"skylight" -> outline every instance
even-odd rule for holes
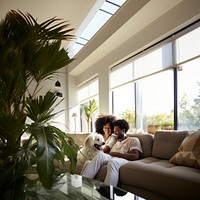
[[[71,58],[75,56],[87,43],[98,31],[116,12],[124,3],[127,0],[105,0],[99,7],[99,8],[93,17],[88,20],[88,24],[85,26],[83,31],[80,32],[82,33],[76,34],[77,38],[76,41],[72,42],[69,46],[69,55]]]

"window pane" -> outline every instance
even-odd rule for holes
[[[81,101],[87,98],[88,96],[88,89],[86,85],[85,87],[81,87],[78,91],[78,100]]]
[[[144,131],[147,131],[147,126],[150,125],[156,125],[159,129],[163,128],[160,126],[173,126],[173,93],[173,72],[172,70],[168,70],[141,80],[138,84],[140,85],[140,92],[141,102],[137,102],[137,104],[141,104],[142,120],[141,124]]]
[[[81,37],[79,38],[83,38],[86,40],[83,42],[77,41],[78,45],[79,43],[84,44],[84,45],[79,45],[79,47],[76,43],[72,45],[71,49],[70,47],[70,52],[69,54],[70,58],[74,57],[84,46],[96,33],[112,16],[123,4],[126,0],[117,0],[113,1],[105,1],[102,6],[103,7],[98,7],[100,6],[99,3],[97,7],[97,4],[92,11],[96,13],[94,16],[95,17],[88,17],[87,24],[84,25],[85,28],[84,29],[82,33],[78,34]],[[74,46],[75,44],[75,48]],[[105,11],[102,11],[103,10]]]
[[[200,127],[200,76],[199,78],[200,70],[200,58],[195,60],[187,63],[182,66],[183,70],[178,72],[178,105],[179,107],[178,112],[179,110],[178,127],[180,129],[188,130],[199,129]]]
[[[88,87],[89,91],[89,95],[90,97],[98,94],[98,88],[99,90],[98,85],[98,80],[96,80],[92,82],[91,83]]]
[[[90,81],[84,84],[83,86],[79,87],[78,94],[78,100],[79,102],[90,98],[95,95],[97,95],[99,91],[98,84],[98,80],[99,79],[95,78]]]
[[[190,58],[194,57],[198,55],[200,55],[200,27],[198,27],[198,28],[188,33],[176,40],[176,51],[177,63],[184,61]]]
[[[134,93],[134,83],[131,83],[124,85],[113,90],[113,111],[114,115],[118,117],[119,118],[125,118],[128,122],[130,118],[131,117],[127,118],[131,111],[131,114],[134,114],[135,112],[135,103],[134,98],[135,100]],[[131,118],[129,125],[130,125],[130,130],[135,127],[135,123],[133,118]],[[134,115],[133,117],[134,118]]]
[[[138,59],[134,61],[134,78],[138,78],[149,74],[159,70],[161,70],[162,64],[162,50],[161,48],[157,49],[157,50],[147,54]]]
[[[86,102],[82,104],[80,104],[80,113],[81,119],[80,117],[81,131],[84,132],[95,132],[95,121],[97,117],[99,114],[98,112],[99,107],[98,96],[95,96]],[[92,118],[90,122],[89,121],[89,125],[87,119],[87,118],[84,112],[84,106],[88,106],[91,105],[91,101],[94,100],[96,101],[96,105],[98,108],[93,114],[92,112]]]
[[[78,97],[80,108],[80,129],[82,132],[93,131],[94,131],[94,123],[95,119],[98,115],[98,110],[95,112],[91,122],[89,125],[89,129],[88,131],[88,126],[85,114],[83,110],[84,106],[90,105],[92,100],[95,99],[98,107],[99,109],[99,103],[98,99],[99,97],[98,95],[99,91],[98,82],[98,78],[94,78],[83,85],[79,88],[78,93]]]
[[[122,67],[121,66],[117,68],[113,68],[111,74],[111,88],[115,87],[122,84],[126,83],[132,80],[133,80],[133,68],[132,63],[130,63]]]
[[[89,41],[83,38],[78,38],[76,42],[77,44],[81,44],[84,45]]]
[[[118,5],[122,6],[126,0],[114,0],[114,3]]]
[[[71,58],[79,52],[83,47],[83,45],[76,43],[71,47],[69,55],[70,57]]]
[[[108,20],[111,16],[111,15],[104,12],[100,10],[96,14],[91,20],[87,27],[82,34],[81,37],[86,38],[88,40],[90,40],[94,35]]]
[[[105,2],[101,8],[101,9],[106,11],[112,14],[114,14],[119,8],[119,7],[110,3],[106,2]]]

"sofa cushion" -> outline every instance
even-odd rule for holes
[[[124,165],[120,169],[120,180],[122,185],[131,186],[137,188],[142,188],[143,190],[159,194],[169,198],[170,199],[200,199],[199,186],[200,188],[200,170],[198,169],[182,166],[178,166],[171,163],[167,160],[158,159],[153,157],[149,157],[139,160],[135,161],[131,161]],[[184,187],[184,192],[182,191]]]
[[[152,152],[153,140],[153,136],[152,134],[142,133],[130,134],[130,133],[126,135],[129,137],[137,137],[140,141],[142,148],[143,152],[142,157],[145,158],[143,157],[147,157],[151,156]]]
[[[188,132],[189,131],[166,131],[162,130],[160,131],[156,131],[156,132],[154,136],[154,140],[152,152],[152,156],[155,157],[163,159],[167,159],[169,160],[176,152],[177,154],[178,149],[181,144],[183,140],[186,136]]]
[[[200,170],[200,130],[196,131],[194,131],[189,133],[183,141],[179,148],[177,153],[170,159],[170,162],[178,165],[191,166],[189,167],[199,168]]]

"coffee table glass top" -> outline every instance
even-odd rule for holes
[[[96,180],[83,177],[79,175],[74,175],[67,173],[68,174],[63,174],[59,176],[57,181],[52,188],[53,189],[48,190],[42,187],[39,183],[39,182],[33,187],[26,190],[26,195],[28,200],[36,200],[34,199],[44,200],[48,199],[49,200],[60,200],[64,199],[77,200],[88,200],[92,199],[97,200],[101,199],[102,200],[111,199],[116,200],[120,199],[121,200],[142,200],[142,198],[118,188],[111,186],[106,185]]]

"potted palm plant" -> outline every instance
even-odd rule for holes
[[[90,124],[93,116],[98,109],[97,101],[95,99],[91,99],[93,100],[89,103],[89,105],[84,106],[83,109],[85,116],[85,120],[86,118],[88,128],[88,132],[90,132]]]
[[[0,23],[0,118],[0,192],[3,199],[12,199],[16,198],[15,192],[19,190],[19,182],[21,185],[28,168],[35,162],[39,178],[43,186],[47,188],[51,188],[53,181],[55,169],[54,166],[54,161],[64,162],[65,155],[71,160],[71,172],[73,173],[76,163],[76,159],[78,147],[71,138],[67,137],[64,132],[54,126],[50,122],[57,113],[54,113],[54,109],[59,102],[56,95],[56,91],[48,91],[44,94],[38,94],[44,81],[57,75],[58,70],[64,67],[72,61],[68,56],[67,52],[60,45],[63,40],[70,40],[75,37],[68,33],[74,29],[69,29],[67,22],[57,18],[52,18],[39,24],[30,14],[11,10]],[[29,136],[27,142],[22,144],[21,137],[26,132]],[[33,91],[29,88],[34,86]]]

